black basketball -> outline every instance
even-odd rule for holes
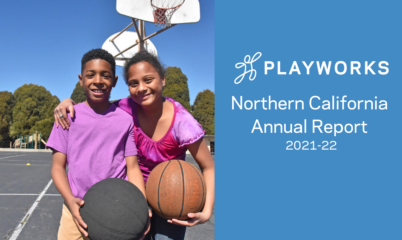
[[[80,210],[81,216],[88,227],[87,231],[91,240],[131,240],[140,239],[146,230],[148,219],[148,206],[145,198],[141,191],[133,184],[122,179],[111,178],[100,181],[91,187],[85,195],[83,199],[85,203]]]

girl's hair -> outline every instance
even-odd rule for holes
[[[124,78],[127,85],[128,81],[128,72],[130,67],[135,64],[144,61],[152,65],[159,74],[160,77],[163,78],[165,77],[165,70],[157,56],[154,55],[146,51],[141,51],[137,53],[125,64],[124,69]]]

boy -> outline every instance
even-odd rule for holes
[[[115,74],[115,61],[112,55],[101,49],[95,49],[88,52],[83,56],[81,64],[81,73],[79,77],[80,85],[84,88],[87,98],[85,102],[75,105],[75,111],[74,118],[69,117],[71,124],[70,129],[65,129],[53,127],[47,146],[53,149],[53,160],[51,172],[52,178],[56,187],[64,199],[62,215],[58,235],[58,240],[87,239],[88,234],[85,230],[87,226],[80,216],[79,209],[84,204],[83,197],[90,187],[101,180],[108,178],[118,178],[125,179],[136,185],[145,195],[144,181],[137,160],[137,151],[134,141],[133,120],[130,115],[109,102],[110,91],[116,84],[118,78]],[[68,178],[66,172],[66,162],[69,168]]]

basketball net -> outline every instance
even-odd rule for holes
[[[161,28],[171,27],[171,18],[174,12],[183,4],[185,0],[151,0],[151,5],[153,9],[153,12],[155,25]]]

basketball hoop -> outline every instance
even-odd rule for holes
[[[183,4],[185,0],[151,0],[151,4],[153,9],[154,21],[156,26],[163,28],[170,27],[171,25],[171,18],[174,12]]]

